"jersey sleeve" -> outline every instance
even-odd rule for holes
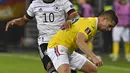
[[[86,18],[88,19],[84,19],[83,21],[79,21],[82,22],[79,24],[82,24],[78,27],[80,27],[79,32],[83,33],[89,41],[90,40],[93,38],[97,31],[96,24],[97,23],[96,18]]]
[[[33,3],[32,5],[31,3],[26,12],[26,14],[29,18],[30,17],[34,17],[35,14],[34,13]]]
[[[73,4],[68,0],[64,0],[63,7],[63,8],[67,14],[70,10],[74,10]]]
[[[79,21],[82,23],[78,23],[83,25],[79,26],[80,27],[79,32],[83,33],[86,37],[87,38],[91,37],[90,36],[93,32],[94,31],[92,27],[91,28],[90,19],[88,23],[88,20],[87,20],[83,18],[82,17],[82,21]]]
[[[82,33],[86,36],[87,39],[88,37],[88,36],[91,32],[91,31],[90,27],[86,26],[88,27],[83,27],[78,31]]]
[[[96,32],[94,28],[91,26],[85,26],[83,27],[78,31],[84,34],[88,40],[92,39]]]

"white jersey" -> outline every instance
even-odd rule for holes
[[[74,9],[72,3],[68,0],[55,0],[55,2],[47,4],[48,3],[45,3],[41,0],[34,0],[30,5],[27,11],[27,14],[32,17],[36,16],[35,17],[37,22],[37,27],[39,31],[39,38],[38,43],[41,44],[49,41],[52,36],[59,30],[61,25],[65,22],[66,18],[65,17],[65,12],[66,14],[69,10]]]

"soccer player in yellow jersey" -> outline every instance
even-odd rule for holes
[[[99,67],[103,65],[103,64],[102,60],[95,55],[88,47],[88,46],[87,42],[92,38],[93,38],[97,31],[104,31],[104,30],[108,31],[112,29],[118,22],[118,18],[115,12],[111,10],[110,10],[102,13],[99,17],[81,18],[74,19],[72,23],[72,27],[66,30],[59,30],[50,41],[48,45],[47,53],[50,58],[52,61],[54,65],[54,66],[58,72],[59,73],[71,73],[71,69],[75,70],[79,70],[84,72],[87,73],[97,73],[97,67]],[[80,48],[84,53],[92,58],[93,63],[86,58],[82,55],[75,52],[73,51],[77,49],[78,48]]]

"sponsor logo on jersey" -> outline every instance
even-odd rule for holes
[[[91,31],[91,30],[88,26],[85,30],[85,31],[88,35]]]

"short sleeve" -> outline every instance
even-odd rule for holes
[[[84,27],[86,26],[83,27],[78,31],[82,33],[86,36],[87,39],[89,35],[92,31],[90,27],[88,26]]]
[[[31,16],[29,17],[34,17],[35,14],[34,13],[33,4],[29,4],[31,5],[28,7],[26,14],[27,12],[27,15]]]
[[[74,9],[73,5],[69,0],[65,0],[63,4],[63,9],[64,9],[66,13],[71,10]]]

